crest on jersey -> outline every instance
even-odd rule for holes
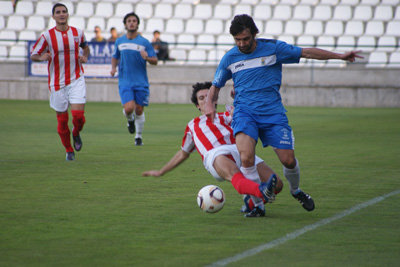
[[[79,42],[79,37],[78,36],[74,36],[74,42],[77,43]]]

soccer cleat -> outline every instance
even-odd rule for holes
[[[143,145],[142,138],[136,138],[135,141],[135,145],[138,146],[142,146]]]
[[[265,215],[265,210],[262,209],[258,207],[256,207],[248,213],[243,216],[249,218],[254,217],[264,217]]]
[[[128,121],[127,126],[129,133],[133,134],[134,132],[135,134],[135,122],[133,119],[132,121]]]
[[[242,207],[240,211],[243,213],[247,213],[251,211],[250,204],[251,199],[250,195],[243,195],[243,197],[244,205]]]
[[[315,206],[313,199],[312,200],[311,196],[304,192],[299,189],[293,194],[292,192],[292,196],[300,202],[300,203],[303,207],[305,209],[308,211],[310,211],[314,210]]]
[[[73,144],[74,148],[76,151],[80,151],[82,147],[83,143],[82,145],[82,141],[80,135],[78,134],[77,136],[73,136]]]
[[[274,174],[273,173],[267,183],[261,183],[259,187],[259,189],[261,192],[266,203],[272,203],[275,199],[275,189],[277,185],[277,176]]]
[[[74,152],[67,152],[66,155],[66,159],[67,161],[71,161],[75,160],[75,156]]]

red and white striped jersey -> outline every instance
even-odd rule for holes
[[[232,119],[229,112],[221,112],[216,114],[213,123],[209,118],[204,115],[198,117],[192,120],[187,124],[184,136],[182,142],[182,149],[186,152],[190,153],[196,148],[203,160],[205,154],[212,149],[226,144],[235,144],[235,139],[233,134],[233,130],[230,125]]]
[[[48,63],[48,79],[49,89],[57,91],[83,75],[83,68],[79,60],[79,47],[86,44],[86,39],[82,30],[69,26],[68,30],[63,32],[56,29],[55,27],[44,32],[37,41],[33,47],[31,55],[39,54],[40,55],[47,52],[51,52],[51,59]]]

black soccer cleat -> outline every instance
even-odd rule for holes
[[[304,192],[299,189],[295,194],[292,194],[293,197],[298,200],[305,210],[310,211],[314,210],[315,206],[313,199],[312,200],[311,196]]]
[[[142,146],[143,145],[142,138],[136,138],[135,141],[135,145],[138,146]]]
[[[80,151],[82,147],[83,143],[82,145],[82,141],[80,135],[78,134],[77,136],[73,136],[73,144],[74,148],[76,151]]]
[[[66,161],[71,161],[75,160],[75,156],[74,152],[67,152],[66,155]]]
[[[258,217],[264,217],[265,215],[265,210],[262,209],[258,207],[255,207],[253,210],[243,216],[247,218]]]
[[[128,121],[127,126],[129,133],[134,134],[135,132],[135,122],[133,119],[132,121]]]

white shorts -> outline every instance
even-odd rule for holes
[[[83,76],[79,77],[79,78],[63,88],[57,91],[50,91],[50,107],[54,109],[55,111],[59,112],[63,112],[67,110],[70,104],[86,104],[86,89],[85,80]]]
[[[224,181],[224,179],[218,175],[218,174],[214,168],[213,164],[217,156],[222,155],[232,155],[238,168],[240,168],[241,164],[240,155],[237,149],[236,145],[222,145],[207,152],[204,157],[203,164],[206,170],[218,181]],[[257,156],[255,156],[255,165],[257,165],[262,162],[263,162],[263,160]]]

